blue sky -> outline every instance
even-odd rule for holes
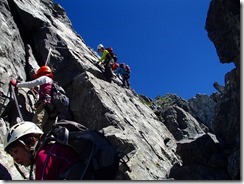
[[[74,29],[84,40],[87,45],[95,50],[98,44],[101,43],[105,46],[111,46],[117,55],[119,63],[124,62],[130,65],[132,71],[130,80],[131,86],[138,94],[142,94],[153,99],[157,96],[162,96],[168,93],[175,94],[187,100],[199,93],[211,95],[215,90],[212,84],[216,81],[224,86],[224,77],[227,72],[234,68],[234,64],[221,64],[217,55],[215,47],[208,37],[205,28],[205,23],[210,2],[210,0],[108,0],[53,0],[62,6],[70,19]]]

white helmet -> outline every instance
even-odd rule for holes
[[[6,152],[6,148],[11,144],[25,135],[33,133],[38,134],[43,134],[43,131],[35,124],[31,122],[27,121],[23,121],[23,122],[18,123],[11,127],[7,134],[5,138],[5,141],[4,148]]]
[[[99,50],[105,47],[101,44],[100,43],[97,47],[97,50]]]

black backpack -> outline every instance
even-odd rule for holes
[[[53,82],[52,87],[51,95],[52,97],[52,102],[55,107],[55,108],[59,114],[64,113],[68,110],[69,106],[69,99],[66,95],[66,93],[64,89],[59,85],[58,84],[57,82]]]
[[[105,49],[109,52],[109,53],[112,58],[113,58],[114,62],[117,62],[117,55],[116,55],[111,47],[109,47]]]
[[[88,129],[82,125],[78,123],[71,121],[66,120],[62,120],[52,125],[52,129],[46,137],[44,143],[51,141],[56,141],[59,143],[69,146],[75,150],[81,159],[81,162],[77,163],[66,172],[60,175],[60,179],[71,180],[110,180],[115,179],[119,166],[119,162],[120,158],[115,148],[103,134],[97,131]]]

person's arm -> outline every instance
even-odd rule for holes
[[[102,54],[102,57],[97,61],[100,62],[104,61],[106,57],[109,52],[106,50],[104,50]]]
[[[50,82],[52,82],[52,79],[46,76],[42,76],[34,80],[26,82],[21,82],[16,84],[16,87],[21,88],[32,88],[36,86],[44,84]]]

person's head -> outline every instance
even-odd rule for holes
[[[104,46],[101,44],[100,43],[97,47],[97,49],[100,53],[101,52],[104,50]]]
[[[126,67],[125,66],[125,63],[120,63],[119,67],[120,66],[122,68]]]
[[[52,69],[48,66],[45,65],[41,67],[37,70],[36,74],[34,74],[34,78],[38,78],[42,76],[47,76],[51,78],[53,78],[53,74]]]
[[[26,166],[30,166],[33,156],[33,150],[35,147],[43,132],[37,125],[31,122],[25,121],[18,123],[11,127],[6,136],[5,141],[4,150],[13,157],[14,161],[19,164]]]

